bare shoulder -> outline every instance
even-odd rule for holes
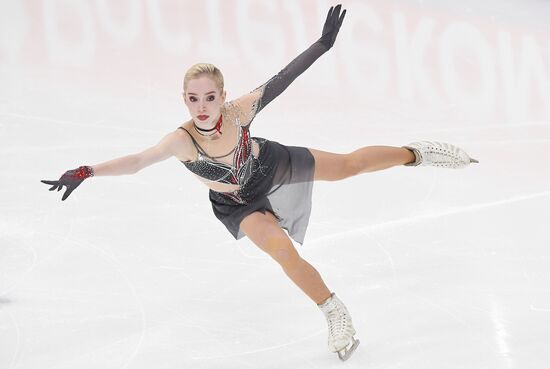
[[[171,157],[175,157],[182,161],[192,160],[193,150],[193,143],[190,137],[181,129],[178,128],[167,134],[156,144],[140,152],[135,154],[138,164],[137,163],[138,171],[153,164],[167,159]]]
[[[189,121],[184,123],[179,127],[165,137],[169,137],[169,143],[171,147],[171,150],[176,158],[183,161],[192,160],[194,152],[193,147],[193,143],[191,137],[189,133],[184,131],[184,129],[188,131],[191,127],[191,121]]]

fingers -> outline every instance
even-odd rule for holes
[[[337,17],[340,13],[340,11],[342,6],[343,5],[339,4],[334,8],[334,12],[336,15]]]
[[[67,187],[67,189],[63,195],[62,197],[62,201],[65,201],[72,192],[74,189],[75,188],[71,188]]]
[[[345,11],[343,11],[341,16],[340,17],[337,24],[338,28],[340,28],[342,24],[346,13],[346,9],[343,10]]]
[[[63,186],[59,184],[59,181],[53,181],[41,180],[41,182],[46,184],[48,185],[52,185],[52,187],[48,190],[50,191],[54,191],[54,190],[62,187]]]
[[[67,184],[67,190],[64,194],[62,198],[62,202],[63,201],[78,187],[79,187],[82,182],[83,181],[79,181],[73,183]]]
[[[329,22],[332,16],[333,8],[332,6],[331,6],[328,12],[325,22],[325,24]]]
[[[339,28],[341,25],[343,21],[344,17],[346,13],[346,9],[345,8],[340,16],[341,7],[342,9],[342,4],[339,4],[335,7],[331,7],[327,16],[327,20],[328,22],[330,18],[330,23],[335,26]]]
[[[322,31],[322,35],[320,39],[321,43],[329,49],[333,46],[337,35],[341,25],[342,25],[346,12],[345,8],[341,13],[342,7],[342,3],[335,6],[331,6],[327,14],[327,17]]]
[[[58,192],[62,190],[64,185],[66,187],[66,191],[64,192],[62,197],[62,201],[65,201],[74,190],[81,184],[83,180],[69,181],[57,181],[41,180],[41,182],[53,186],[48,190],[52,191],[57,190]]]
[[[334,9],[334,10],[332,14],[332,18],[331,20],[333,25],[335,25],[338,23],[340,14],[341,6],[341,4],[338,4]]]
[[[63,195],[62,197],[62,201],[65,201],[74,190],[79,186],[81,182],[70,184],[72,183],[60,183],[59,181],[55,181],[41,180],[41,182],[52,186],[49,190],[49,191],[53,191],[57,189],[58,192],[62,190],[64,185],[65,187],[66,185],[66,190]]]
[[[64,184],[60,184],[60,182],[59,181],[55,181],[41,180],[41,182],[52,186],[53,187],[49,188],[49,191],[53,191],[57,190],[58,192],[63,188]],[[67,185],[67,190],[64,194],[62,200],[65,200],[68,196],[74,189],[75,188],[71,189]]]

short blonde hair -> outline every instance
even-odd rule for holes
[[[220,92],[223,92],[224,86],[224,78],[221,72],[217,67],[212,64],[206,63],[197,63],[189,68],[185,75],[183,88],[184,92],[187,90],[188,84],[191,79],[195,79],[205,75],[212,79],[220,90]]]

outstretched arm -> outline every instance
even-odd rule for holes
[[[179,145],[183,147],[176,132],[171,132],[163,137],[158,143],[138,153],[133,154],[117,158],[98,164],[92,166],[94,172],[94,176],[109,176],[128,175],[137,173],[142,169],[156,163],[167,159],[174,155]]]
[[[263,85],[263,92],[260,98],[257,113],[266,106],[279,95],[300,75],[313,64],[316,60],[333,46],[338,32],[345,16],[347,10],[344,10],[340,16],[341,5],[338,5],[334,8],[330,8],[324,25],[321,38],[313,44],[292,61],[276,75]]]
[[[241,97],[234,102],[244,114],[240,119],[243,125],[249,124],[253,120],[254,116],[278,96],[300,75],[313,64],[316,60],[333,46],[347,10],[344,10],[341,14],[341,4],[335,7],[331,7],[328,12],[321,36],[318,40],[293,60],[276,75],[250,93]]]
[[[128,155],[110,160],[93,166],[81,166],[75,169],[67,171],[61,176],[59,180],[41,180],[41,182],[51,186],[50,191],[59,191],[65,186],[66,190],[62,197],[62,201],[66,200],[71,193],[87,178],[95,176],[113,176],[134,174],[146,167],[166,159],[177,154],[185,156],[186,138],[182,138],[178,133],[172,132],[163,137],[157,144],[139,153]]]

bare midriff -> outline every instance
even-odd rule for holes
[[[214,182],[206,180],[199,176],[195,175],[195,177],[196,177],[209,188],[217,192],[232,192],[236,191],[240,189],[239,185],[228,184],[216,182]]]

